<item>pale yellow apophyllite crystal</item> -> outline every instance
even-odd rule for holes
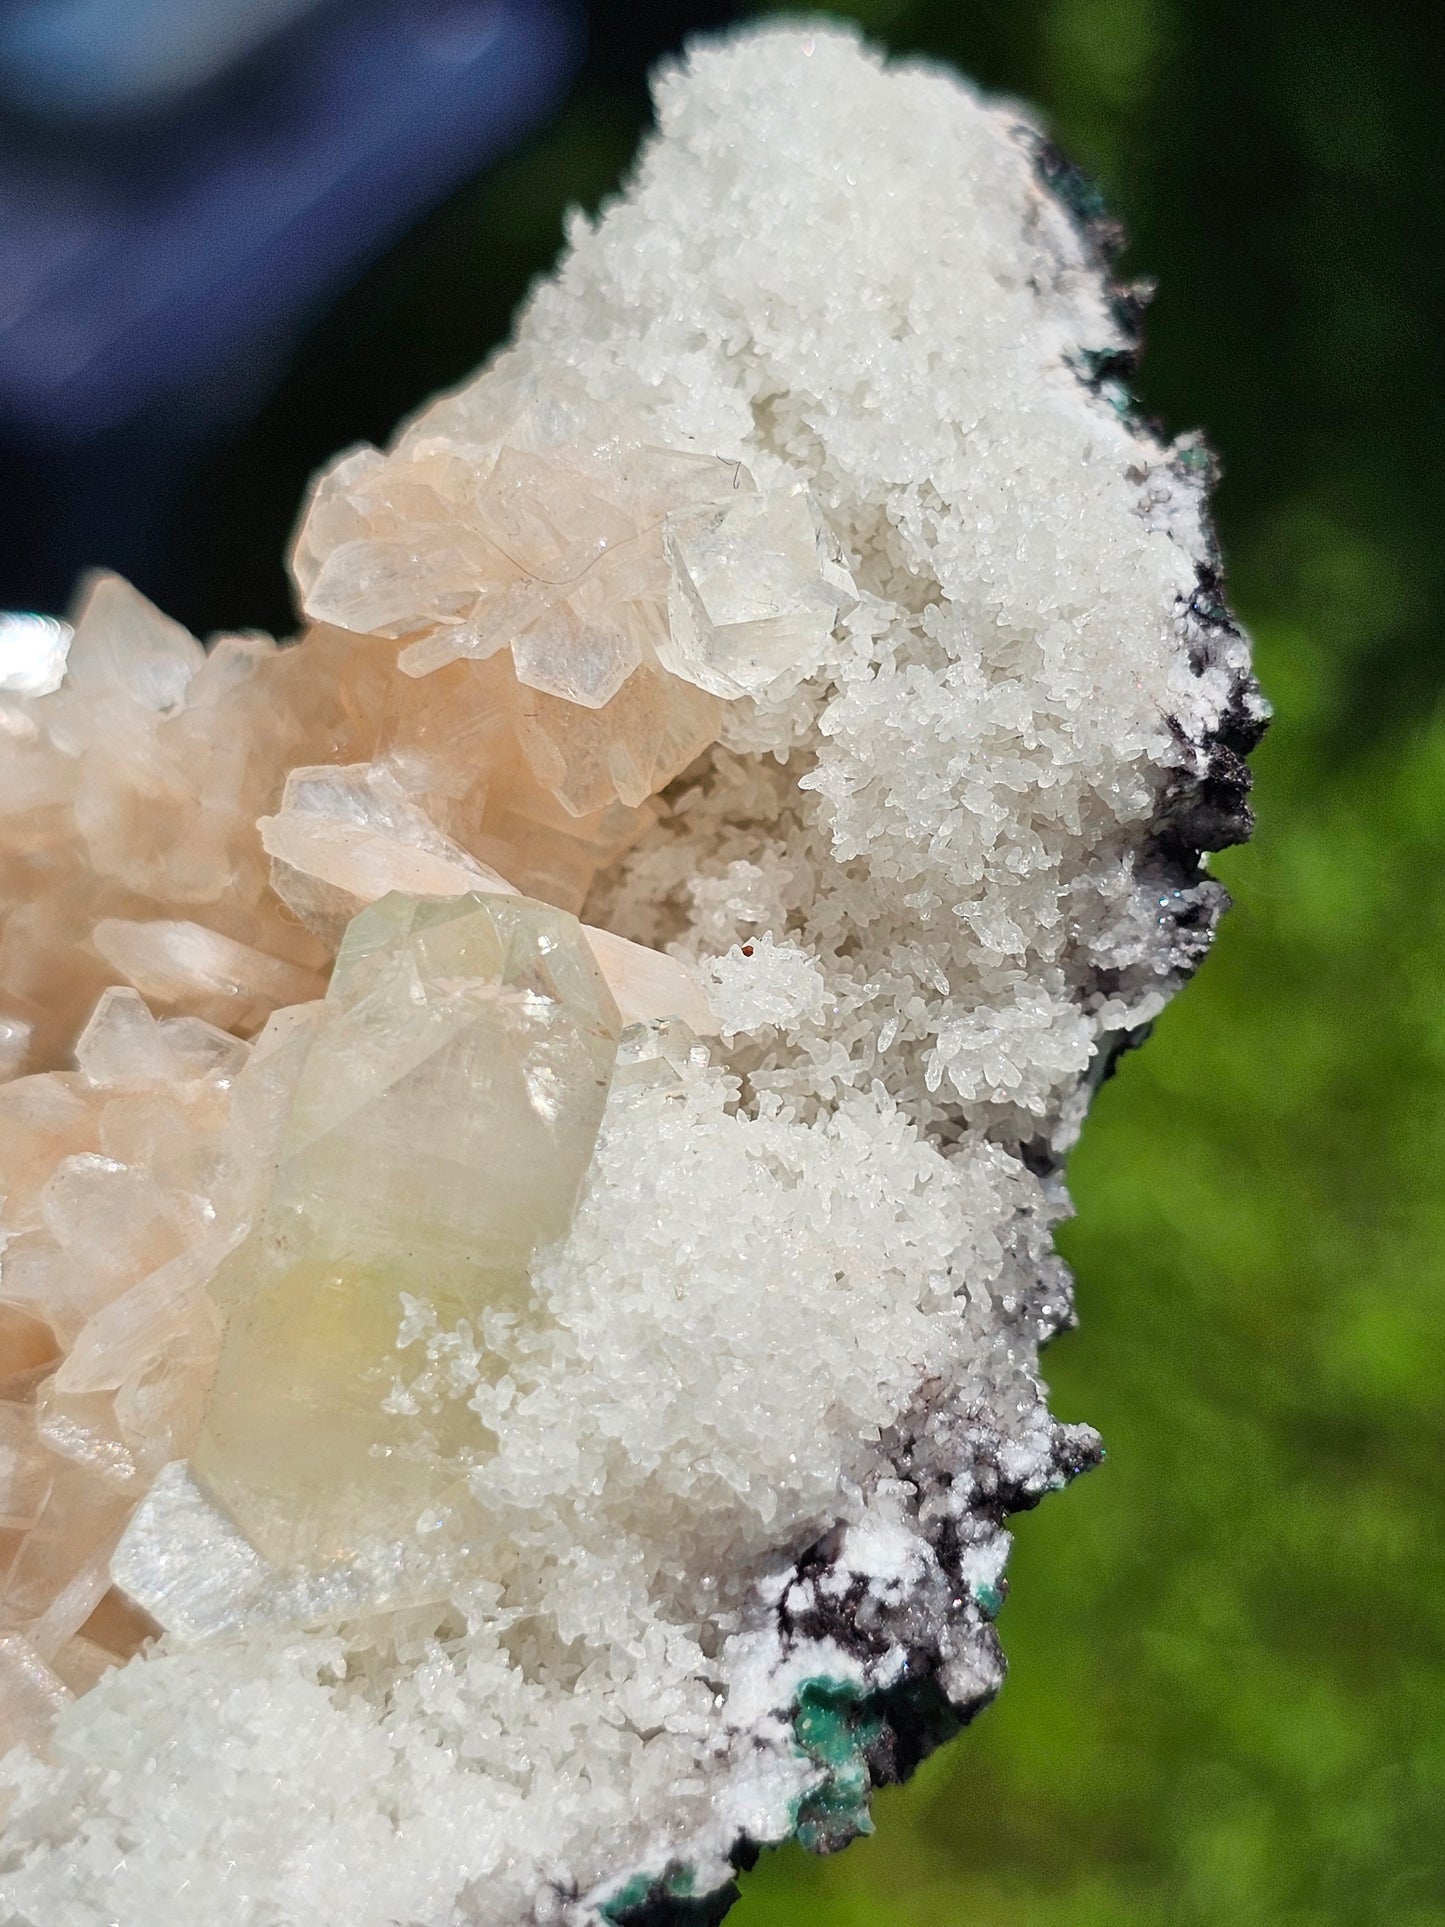
[[[380,1542],[411,1539],[422,1519],[463,1493],[469,1456],[486,1435],[466,1406],[397,1395],[419,1367],[398,1343],[408,1298],[427,1301],[444,1327],[496,1310],[527,1315],[532,1255],[567,1231],[595,1140],[616,1053],[619,1014],[574,917],[520,897],[467,895],[444,901],[389,895],[354,918],[307,1039],[270,1197],[254,1230],[211,1285],[228,1323],[192,1466],[200,1482],[268,1561],[311,1568],[361,1557]]]

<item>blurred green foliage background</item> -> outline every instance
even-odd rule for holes
[[[1226,463],[1218,513],[1236,602],[1280,718],[1257,757],[1258,840],[1216,864],[1238,901],[1205,972],[1104,1091],[1068,1175],[1080,1215],[1060,1240],[1078,1275],[1082,1329],[1048,1354],[1057,1409],[1103,1430],[1109,1463],[1020,1523],[1002,1632],[1014,1670],[998,1704],[904,1789],[878,1798],[876,1835],[827,1863],[791,1849],[767,1857],[746,1884],[735,1927],[1328,1927],[1445,1924],[1445,1293],[1441,1292],[1445,1097],[1445,721],[1439,615],[1445,468],[1438,337],[1445,243],[1445,124],[1431,62],[1435,8],[1327,0],[862,0],[839,6],[897,52],[933,55],[1042,108],[1063,148],[1098,176],[1134,239],[1125,270],[1159,279],[1139,393],[1173,431],[1202,424]],[[592,69],[563,115],[532,146],[440,210],[315,329],[278,396],[192,490],[191,575],[165,598],[198,626],[288,619],[277,557],[306,471],[340,443],[385,436],[397,415],[474,365],[556,247],[565,205],[596,203],[630,157],[645,106],[634,76]]]

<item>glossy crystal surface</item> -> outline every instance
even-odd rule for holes
[[[476,1428],[444,1403],[425,1411],[401,1389],[410,1372],[402,1336],[410,1300],[429,1304],[444,1327],[497,1312],[529,1316],[529,1267],[539,1249],[565,1235],[598,1131],[621,1021],[576,920],[548,906],[512,897],[470,895],[439,901],[389,895],[353,921],[304,1053],[269,1197],[254,1229],[210,1285],[227,1325],[192,1464],[200,1481],[265,1557],[280,1565],[318,1566],[350,1557],[377,1541],[414,1534],[419,1517],[458,1496],[468,1465],[459,1441]]]

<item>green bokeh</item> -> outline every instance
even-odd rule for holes
[[[1099,1425],[1111,1451],[1106,1466],[1020,1522],[1001,1628],[1013,1670],[999,1702],[904,1789],[876,1800],[877,1833],[828,1862],[788,1848],[747,1880],[734,1927],[1170,1927],[1445,1922],[1445,1292],[1441,1291],[1445,1138],[1445,737],[1438,627],[1443,427],[1426,315],[1440,288],[1439,134],[1421,38],[1402,9],[1058,0],[1052,6],[875,5],[850,9],[898,50],[933,52],[1041,105],[1065,147],[1095,170],[1136,240],[1127,267],[1160,278],[1141,393],[1174,429],[1203,422],[1227,461],[1220,513],[1235,595],[1280,719],[1256,758],[1258,840],[1215,864],[1238,900],[1205,971],[1103,1093],[1068,1173],[1079,1214],[1059,1242],[1077,1272],[1082,1326],[1046,1359],[1058,1410]]]

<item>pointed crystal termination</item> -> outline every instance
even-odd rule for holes
[[[475,895],[440,900],[388,895],[352,920],[305,1053],[269,1199],[252,1232],[211,1284],[228,1323],[192,1466],[202,1486],[271,1563],[313,1570],[414,1535],[419,1518],[460,1498],[481,1429],[465,1405],[393,1395],[418,1368],[401,1344],[406,1298],[427,1301],[444,1327],[497,1310],[527,1316],[532,1256],[567,1231],[594,1145],[615,1058],[620,1018],[578,923],[568,914],[523,898]]]

